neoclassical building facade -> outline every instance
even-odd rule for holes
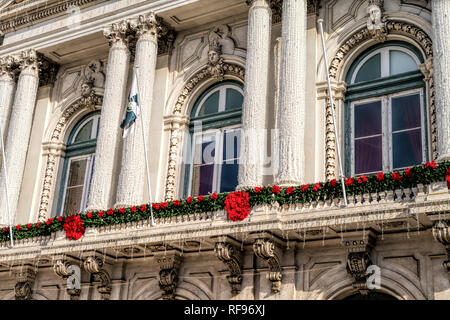
[[[226,194],[266,186],[276,199],[279,185],[286,199],[295,192],[313,192],[340,182],[338,150],[340,146],[343,175],[365,184],[365,177],[400,172],[404,181],[413,181],[408,168],[423,166],[426,174],[450,160],[450,19],[450,2],[446,0],[271,0],[1,0],[0,5],[0,127],[4,140],[4,157],[0,155],[0,221],[3,231],[0,246],[0,298],[65,300],[128,299],[278,299],[301,300],[326,299],[450,299],[450,194],[444,175],[441,180],[349,193],[347,206],[343,197],[320,197],[300,202],[250,200],[250,214],[242,221],[231,221],[223,204]],[[138,90],[139,114],[132,133],[125,138],[121,127],[134,80]],[[84,225],[81,238],[69,239],[64,228],[74,214],[81,214]],[[185,214],[160,214],[158,210],[177,207],[188,208],[192,200],[198,208]],[[325,50],[329,66],[326,70],[318,21],[323,20]],[[155,214],[155,219],[119,218],[139,212]],[[217,198],[223,203],[216,207],[203,207],[200,202]],[[326,73],[330,77],[334,106],[330,102]],[[13,247],[8,237],[10,225],[16,235]],[[371,286],[372,270],[377,286]],[[332,121],[335,110],[337,132]],[[344,179],[349,189],[353,180]]]

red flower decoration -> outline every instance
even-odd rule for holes
[[[218,195],[215,193],[214,193],[209,197],[214,200],[218,198]]]
[[[396,181],[398,181],[402,179],[401,175],[396,171],[396,173],[395,171],[392,175],[392,178]]]
[[[359,177],[358,178],[357,180],[358,184],[361,184],[368,181],[367,177],[364,175]]]
[[[180,206],[181,204],[179,200],[176,200],[172,203],[176,206]]]
[[[204,200],[203,196],[201,195],[200,194],[197,198],[197,202],[200,202]]]
[[[63,217],[61,216],[60,215],[57,219],[58,223],[59,222],[63,221]]]
[[[305,184],[307,185],[302,185],[301,189],[303,193],[304,192],[307,191],[308,187],[309,189],[309,184]]]
[[[159,208],[159,204],[155,203],[152,205],[152,207],[153,209],[158,210]]]
[[[126,212],[125,208],[119,208],[119,213],[124,214]]]
[[[450,167],[449,167],[446,172],[446,179],[448,188],[450,189]]]
[[[345,179],[345,185],[348,186],[353,185],[353,181],[354,182],[352,177],[347,178],[349,179]]]
[[[187,203],[190,204],[191,204],[192,200],[192,198],[190,195],[186,200]]]
[[[114,213],[114,211],[111,207],[107,212],[108,215],[113,215]]]
[[[317,192],[321,187],[321,184],[320,183],[316,183],[313,189],[313,191]]]
[[[135,206],[134,205],[131,209],[131,212],[135,213],[137,211],[137,207]]]
[[[260,193],[261,192],[261,188],[259,187],[255,187],[254,189],[255,193]]]
[[[424,167],[426,168],[431,167],[429,168],[435,169],[436,167],[435,161],[434,160],[431,162],[426,162]]]
[[[290,187],[289,186],[286,190],[286,194],[291,194],[296,190],[294,188]]]
[[[141,212],[145,212],[147,209],[147,208],[146,204],[142,204],[144,205],[141,205],[140,210]]]
[[[236,191],[238,192],[233,192],[228,195],[225,199],[225,209],[227,213],[227,217],[233,221],[241,221],[245,219],[249,215],[250,211],[249,196],[247,192],[243,191]]]
[[[88,212],[87,214],[87,218],[91,219],[93,216],[92,212]]]
[[[105,213],[104,215],[104,211],[99,211],[98,214],[98,216],[102,218],[103,216],[104,218]]]
[[[38,228],[39,230],[41,222],[37,222],[39,223],[36,223],[36,228]]]
[[[46,222],[46,225],[49,225],[53,223],[53,218],[49,218]]]
[[[335,187],[337,184],[337,180],[336,179],[332,179],[330,182],[330,186],[333,187]]]
[[[22,227],[19,225],[17,225],[16,228],[18,230],[22,230]]]
[[[73,215],[66,218],[64,223],[63,228],[66,232],[66,237],[72,240],[77,240],[83,236],[85,231],[84,224],[82,220],[81,219],[80,215]]]
[[[384,173],[383,172],[379,172],[376,177],[378,181],[382,181],[384,178]]]
[[[272,188],[272,193],[274,193],[279,194],[281,190],[281,187],[280,187],[276,185],[275,184]]]
[[[411,177],[412,175],[412,169],[411,168],[407,168],[405,171],[405,176],[407,177]]]
[[[161,209],[165,209],[168,205],[168,202],[162,202],[164,203],[160,203],[160,207]]]
[[[3,229],[6,233],[7,231],[8,233],[9,229],[8,227],[4,227]]]
[[[27,226],[28,229],[31,229],[32,228],[32,224],[30,223],[28,223]]]

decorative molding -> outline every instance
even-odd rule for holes
[[[23,266],[17,268],[14,272],[16,280],[15,291],[15,300],[31,300],[33,292],[33,287],[36,276],[36,272],[34,268],[30,266]]]
[[[155,256],[156,261],[160,267],[159,276],[159,284],[160,288],[163,292],[161,299],[166,300],[175,300],[175,294],[178,282],[178,274],[182,259],[178,252],[174,252],[156,253]]]
[[[370,232],[359,237],[353,237],[345,241],[345,245],[348,249],[347,266],[347,270],[352,277],[354,278],[353,287],[359,291],[363,295],[368,295],[369,289],[367,286],[367,268],[372,264],[370,256],[373,247],[375,243],[375,236]]]
[[[279,253],[276,253],[276,248],[274,243],[272,240],[264,238],[260,238],[255,240],[253,244],[253,249],[256,256],[266,261],[269,267],[269,272],[266,277],[271,281],[272,285],[271,289],[273,293],[279,293],[281,288],[281,284],[282,276]]]
[[[188,100],[193,90],[206,80],[212,78],[218,81],[226,75],[233,75],[244,81],[245,69],[237,64],[224,62],[217,65],[213,68],[208,64],[190,78],[187,83],[183,88],[177,99],[171,115],[174,118],[182,115],[183,108]],[[177,122],[172,125],[173,129],[171,131],[170,135],[169,156],[167,173],[166,177],[165,196],[166,201],[170,201],[174,199],[175,193],[176,178],[179,147],[182,140],[182,136],[185,125]],[[219,78],[218,75],[222,75]]]
[[[103,268],[103,260],[98,257],[94,256],[88,256],[84,262],[83,266],[85,270],[93,275],[95,281],[101,282],[97,287],[98,292],[100,293],[103,300],[109,300],[111,292],[111,281],[109,273]]]
[[[390,35],[402,35],[412,39],[420,46],[425,54],[425,59],[428,60],[433,58],[432,40],[423,29],[408,22],[391,20],[386,20],[384,29],[387,41]],[[339,48],[332,59],[329,69],[329,75],[332,80],[338,80],[345,60],[349,53],[369,41],[373,41],[373,34],[366,25],[364,28],[350,35]],[[434,98],[434,84],[432,72],[429,75],[428,85],[429,97],[430,126],[431,136],[431,146],[433,159],[437,158],[436,131],[436,114]],[[333,157],[327,157],[325,170],[328,179],[336,177],[336,169],[334,164],[336,155],[333,151]],[[332,136],[332,143],[335,144],[334,132],[327,126],[326,132],[326,136]],[[327,114],[332,112],[328,103]]]
[[[51,142],[54,147],[47,150],[47,157],[44,180],[41,195],[38,218],[40,221],[44,221],[49,217],[48,212],[48,208],[52,192],[52,186],[56,178],[55,169],[59,157],[61,156],[60,143],[63,143],[62,139],[62,135],[71,117],[78,111],[82,109],[88,109],[92,111],[100,109],[103,102],[103,97],[95,94],[92,90],[88,97],[82,97],[65,110],[58,121],[51,137]]]
[[[231,291],[233,296],[239,294],[241,290],[242,276],[242,256],[239,250],[231,244],[226,242],[217,242],[215,245],[215,253],[218,259],[222,261],[227,267],[231,274],[226,277],[231,287]]]
[[[442,221],[438,221],[434,224],[432,229],[433,235],[437,241],[441,243],[444,247],[446,251],[447,257],[447,261],[444,261],[443,265],[447,270],[450,275],[450,232],[449,223],[448,221],[440,220]]]
[[[60,277],[64,280],[67,281],[67,279],[74,273],[70,271],[71,264],[67,261],[62,259],[58,259],[53,266],[53,269],[56,275]],[[66,290],[69,295],[71,300],[79,300],[80,295],[81,293],[81,289],[71,289],[67,288]]]

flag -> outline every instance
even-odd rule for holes
[[[124,118],[124,119],[120,127],[124,130],[123,134],[123,138],[126,138],[129,134],[134,132],[135,122],[139,113],[138,95],[137,84],[136,74],[134,71],[133,75],[133,79],[131,88],[128,100],[128,104]]]

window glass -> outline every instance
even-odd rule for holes
[[[192,196],[207,194],[212,191],[213,187],[216,150],[216,134],[205,134],[205,135],[197,137],[195,147],[193,168],[192,185]]]
[[[392,98],[392,130],[395,131],[407,129],[416,128],[421,126],[420,96],[419,94],[412,95]]]
[[[87,165],[88,165],[88,161],[85,157],[85,159],[76,160],[72,160],[70,163],[69,174],[67,183],[64,210],[63,215],[70,215],[79,211],[81,206],[82,197]]]
[[[79,131],[73,142],[75,143],[78,142],[89,140],[91,139],[91,136],[93,124],[93,120],[91,120],[87,122]]]
[[[240,130],[228,130],[224,132],[223,145],[223,162],[221,165],[221,177],[220,192],[234,191],[238,184],[238,159],[240,155]]]
[[[381,57],[380,52],[367,60],[364,64],[359,70],[355,80],[355,83],[373,80],[377,79],[381,77]]]
[[[422,142],[421,129],[414,129],[416,130],[402,131],[404,132],[393,133],[392,137],[393,145],[393,165],[394,169],[409,167],[409,166],[422,163]]]
[[[374,102],[359,104],[355,105],[355,124],[354,122],[355,130],[355,138],[380,134],[382,130],[381,111],[381,101],[376,101]]]
[[[403,73],[417,70],[418,68],[417,64],[411,56],[401,51],[395,50],[391,50],[390,53],[390,75],[394,75]]]
[[[239,92],[237,90],[228,88],[227,90],[226,88],[226,101],[225,110],[241,109],[243,102],[243,95]]]
[[[382,136],[375,136],[377,137],[365,138],[359,139],[355,141],[355,173],[358,174],[382,171]]]
[[[217,91],[208,97],[201,107],[201,109],[198,115],[198,116],[202,116],[211,114],[216,113],[218,112],[219,104],[219,97],[220,93],[221,92]]]

